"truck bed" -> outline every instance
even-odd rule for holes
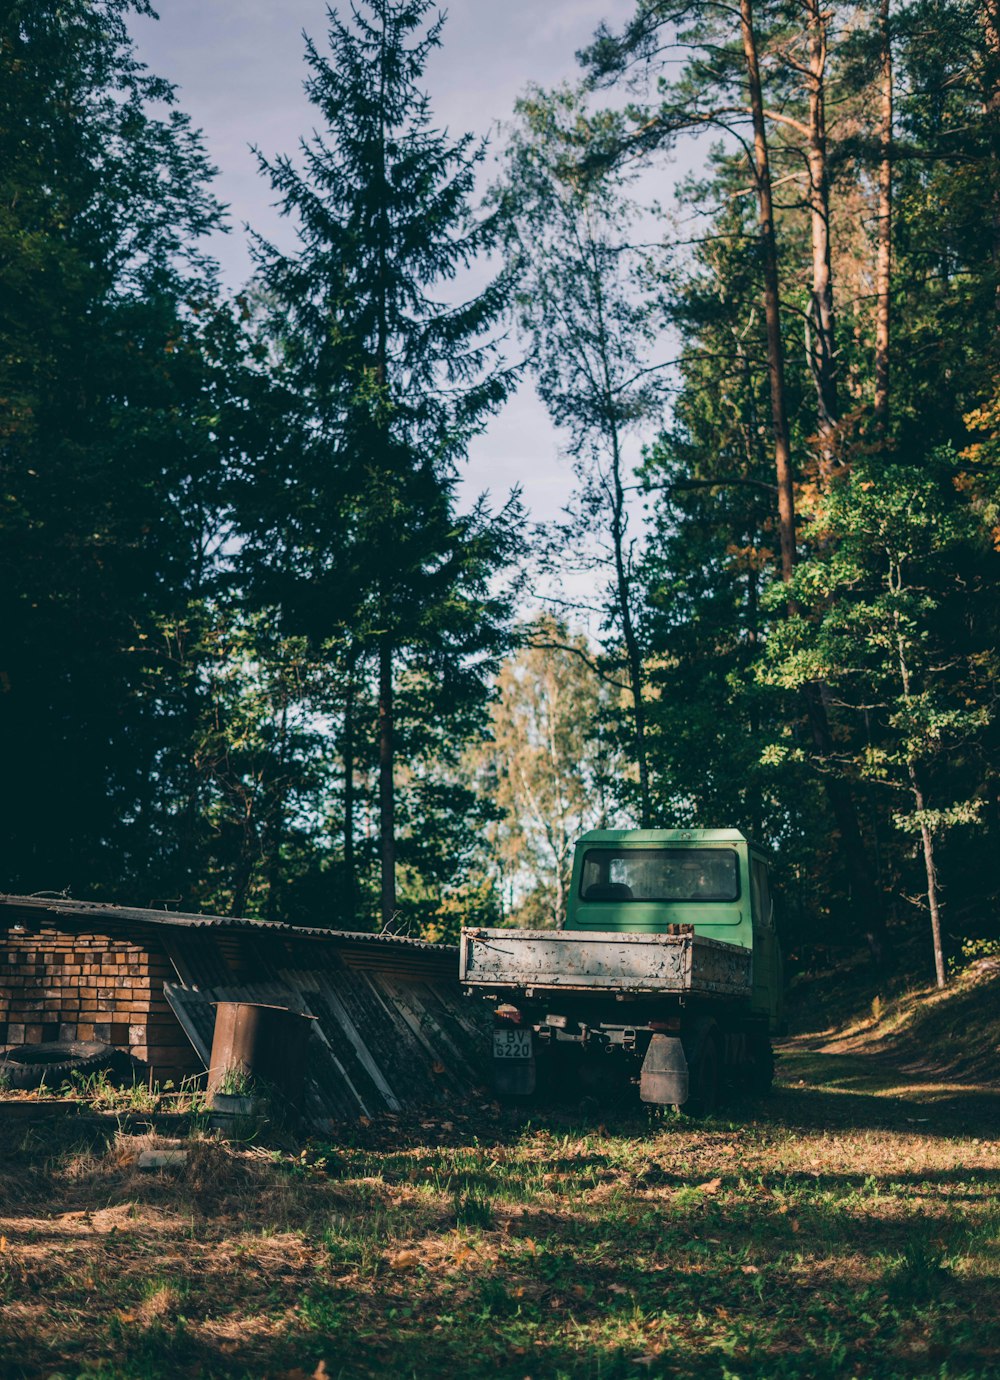
[[[687,994],[724,997],[751,996],[751,950],[689,933],[676,934],[620,932],[528,930],[471,928],[462,930],[460,946],[460,980],[469,991],[520,992],[529,997],[547,990],[624,993],[636,995]]]

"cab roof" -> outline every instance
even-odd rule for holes
[[[763,849],[740,831],[732,828],[724,829],[688,828],[684,829],[669,829],[591,830],[582,835],[579,841],[580,845],[619,845],[623,843],[642,844],[685,843],[697,844],[710,843],[745,843],[756,852],[765,853]]]

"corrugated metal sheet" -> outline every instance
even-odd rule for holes
[[[442,946],[397,935],[337,930],[326,927],[297,926],[282,922],[168,911],[160,909],[128,907],[60,898],[0,894],[0,912],[7,911],[17,918],[34,918],[41,914],[66,918],[113,920],[187,929],[212,929],[235,932],[250,931],[269,934],[282,933],[291,936],[304,936],[363,946],[376,946],[390,950],[404,948],[440,953]]]

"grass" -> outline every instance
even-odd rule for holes
[[[89,1073],[71,1072],[69,1076],[50,1086],[44,1079],[38,1087],[28,1090],[12,1090],[6,1079],[0,1074],[0,1098],[23,1103],[76,1102],[94,1113],[151,1115],[155,1113],[172,1112],[183,1115],[200,1115],[208,1110],[208,1100],[204,1088],[204,1076],[183,1078],[178,1088],[172,1082],[148,1084],[106,1069]]]
[[[1000,1039],[1000,976],[984,967],[962,975],[944,998],[930,989],[865,994],[856,1017],[837,1029],[822,1002],[804,1002],[813,1019],[783,1050],[775,1096],[707,1121],[514,1115],[475,1101],[448,1116],[383,1118],[341,1128],[334,1142],[243,1144],[213,1140],[194,1117],[183,1168],[140,1173],[135,1159],[156,1137],[124,1134],[127,1119],[5,1120],[0,1097],[0,1376],[5,1380],[157,1380],[185,1376],[331,1380],[335,1377],[497,1377],[503,1380],[643,1380],[647,1376],[753,1380],[919,1377],[972,1380],[1000,1374],[1000,1097],[991,1076]],[[137,1110],[142,1094],[97,1080],[77,1095],[108,1111]]]
[[[524,1120],[476,1106],[449,1120],[386,1120],[346,1129],[338,1144],[313,1143],[295,1152],[233,1146],[196,1135],[182,1171],[139,1174],[134,1155],[153,1141],[108,1131],[106,1141],[76,1144],[72,1131],[12,1129],[0,1156],[0,1375],[112,1380],[184,1376],[363,1377],[524,1376],[624,1380],[646,1376],[791,1377],[994,1376],[1000,1351],[1000,1166],[997,1098],[986,1086],[907,1080],[888,1061],[860,1052],[823,1054],[804,1040],[784,1051],[779,1090],[769,1102],[742,1106],[734,1120],[583,1123],[552,1116]]]

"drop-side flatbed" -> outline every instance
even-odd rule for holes
[[[734,998],[751,996],[751,950],[691,933],[665,934],[628,933],[619,931],[535,931],[492,928],[468,928],[461,931],[460,980],[467,990],[509,996],[541,997],[546,992],[612,993],[621,997],[679,995]]]

